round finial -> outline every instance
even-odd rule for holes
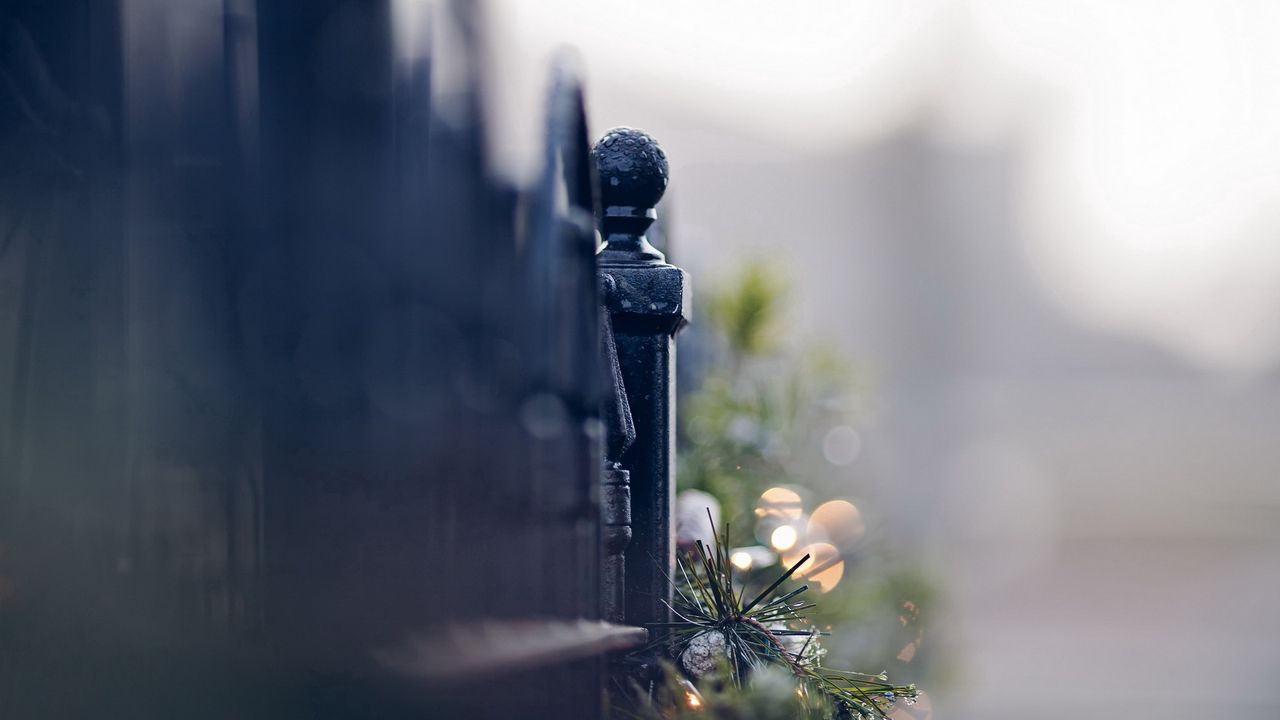
[[[597,168],[601,191],[601,200],[604,207],[620,207],[653,208],[661,198],[668,183],[668,161],[657,141],[641,130],[625,127],[618,127],[610,130],[596,143],[591,152]]]

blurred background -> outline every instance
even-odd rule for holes
[[[1266,2],[766,2],[493,2],[495,73],[505,87],[493,100],[508,173],[526,173],[515,109],[537,89],[536,61],[564,44],[576,48],[587,83],[593,133],[620,124],[643,127],[662,142],[671,160],[671,187],[663,206],[673,260],[690,270],[699,290],[735,283],[746,262],[764,262],[789,281],[781,323],[789,343],[833,343],[858,369],[855,458],[804,474],[805,480],[855,498],[880,547],[932,580],[942,601],[927,638],[942,660],[931,696],[936,718],[1066,718],[1101,708],[1134,717],[1274,716],[1280,709],[1277,600],[1280,596],[1280,392],[1276,371],[1280,338],[1280,50],[1274,42],[1280,7]],[[692,340],[707,321],[705,304],[696,307]]]
[[[1096,712],[1144,718],[1280,717],[1280,375],[1280,45],[1280,5],[1264,2],[1033,2],[1029,0],[586,1],[282,0],[24,0],[0,5],[0,523],[0,716],[245,716],[227,710],[278,693],[297,717],[417,717],[440,696],[504,717],[599,705],[598,686],[545,667],[507,688],[444,686],[391,709],[368,700],[401,697],[350,673],[349,662],[387,669],[373,651],[462,618],[597,618],[598,512],[582,500],[599,479],[588,372],[549,389],[539,371],[568,368],[562,349],[595,351],[588,321],[567,327],[549,308],[595,318],[591,248],[573,247],[574,280],[549,291],[531,272],[535,242],[551,237],[557,192],[585,213],[587,183],[534,189],[548,158],[586,157],[576,124],[555,147],[544,120],[552,60],[572,63],[583,80],[590,137],[618,124],[644,128],[667,149],[672,180],[659,210],[662,248],[694,277],[693,325],[681,337],[680,486],[712,494],[748,572],[820,549],[825,568],[805,571],[832,632],[829,663],[919,683],[929,697],[894,720],[1063,719]],[[528,427],[529,399],[560,400],[550,439]],[[228,654],[264,634],[293,655]],[[576,123],[576,89],[563,85],[564,115]],[[685,496],[696,517],[707,496]],[[101,708],[95,694],[129,701]],[[454,654],[478,644],[464,632]]]

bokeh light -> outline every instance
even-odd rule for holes
[[[824,457],[829,463],[839,466],[849,465],[855,461],[861,453],[862,445],[861,438],[855,429],[846,425],[839,425],[828,431],[822,440],[822,452]]]
[[[846,500],[831,500],[819,506],[810,517],[807,529],[807,538],[811,541],[823,541],[828,542],[843,550],[855,546],[864,536],[866,531],[865,523],[859,509],[852,503]]]
[[[730,553],[730,561],[738,570],[745,571],[769,567],[777,563],[779,555],[766,547],[758,545],[752,546],[733,548]]]
[[[789,525],[781,525],[775,529],[770,536],[770,544],[776,549],[780,551],[785,551],[794,547],[798,540],[798,534],[795,528]]]
[[[758,518],[771,518],[789,522],[799,519],[803,512],[803,498],[793,489],[782,487],[771,487],[761,494],[756,506],[755,513]]]
[[[823,593],[829,592],[837,586],[843,577],[844,569],[844,562],[838,549],[829,543],[818,542],[809,544],[804,548],[803,553],[810,555],[810,559],[806,562],[796,571],[795,576],[803,579]]]

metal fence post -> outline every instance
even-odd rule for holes
[[[601,277],[600,338],[603,373],[608,385],[601,413],[607,429],[601,483],[603,557],[602,580],[603,589],[602,616],[611,623],[626,622],[625,607],[626,586],[625,577],[625,554],[632,538],[630,473],[617,461],[635,441],[634,423],[622,376],[617,346],[612,328],[612,315],[607,306],[615,290],[612,276]]]
[[[675,334],[686,322],[690,304],[689,277],[684,271],[665,262],[664,256],[649,243],[644,234],[656,218],[655,206],[668,185],[667,158],[655,140],[640,130],[616,128],[607,132],[592,150],[601,189],[600,229],[605,243],[597,258],[601,282],[612,289],[606,301],[612,319],[619,365],[635,428],[635,441],[618,460],[630,474],[633,538],[625,557],[625,617],[627,624],[643,626],[670,621],[671,581],[674,570],[674,472]],[[654,637],[661,635],[661,628],[653,628]]]

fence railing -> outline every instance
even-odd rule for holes
[[[657,217],[655,208],[668,183],[668,162],[656,140],[638,129],[616,128],[605,133],[593,149],[600,186],[600,231],[605,243],[599,255],[599,271],[604,302],[610,316],[620,377],[634,424],[635,441],[614,459],[630,474],[632,539],[626,561],[625,621],[636,626],[659,626],[670,621],[671,579],[674,575],[675,363],[674,336],[687,321],[690,293],[687,273],[665,262],[665,257],[648,242],[645,233]]]
[[[688,279],[644,239],[668,175],[661,149],[640,131],[612,130],[592,152],[580,87],[571,73],[554,70],[541,144],[542,173],[527,187],[491,172],[477,37],[483,30],[471,3],[442,3],[429,24],[449,27],[450,54],[406,46],[398,14],[412,3],[317,0],[81,2],[0,10],[4,35],[16,43],[0,98],[0,294],[13,300],[0,314],[0,574],[0,690],[6,718],[41,717],[41,708],[68,707],[71,716],[117,711],[135,717],[598,717],[607,670],[604,654],[643,646],[648,625],[666,620],[672,550],[674,335],[688,315]],[[40,668],[67,668],[52,680]]]

